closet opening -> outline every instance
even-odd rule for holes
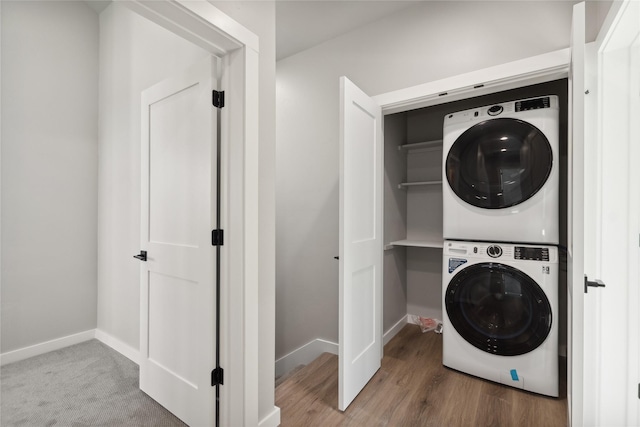
[[[443,195],[443,121],[446,115],[460,111],[512,101],[555,94],[559,100],[559,190],[560,196],[558,217],[560,222],[559,251],[559,312],[556,317],[559,322],[559,349],[561,364],[566,366],[567,334],[567,221],[567,208],[568,78],[550,81],[410,110],[383,115],[384,139],[384,210],[383,217],[384,239],[383,272],[383,322],[384,344],[388,342],[408,323],[417,323],[418,317],[443,320],[443,291]],[[566,381],[566,369],[561,366],[560,372],[565,376],[561,381]],[[433,354],[428,357],[442,358],[442,354]]]

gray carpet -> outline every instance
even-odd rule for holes
[[[45,426],[68,426],[72,427],[95,426],[186,426],[181,421],[138,389],[138,366],[117,352],[96,340],[92,340],[53,352],[0,367],[1,400],[0,423],[3,427],[16,426],[34,427]]]

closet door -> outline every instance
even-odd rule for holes
[[[585,309],[584,278],[585,229],[584,225],[585,191],[584,181],[585,131],[585,3],[574,5],[572,26],[571,57],[569,76],[569,142],[567,235],[568,245],[567,261],[568,275],[568,334],[567,338],[568,354],[568,407],[569,426],[594,425],[590,410],[595,404],[591,390],[584,390],[585,380],[594,373],[594,368],[585,357],[584,319],[588,319],[594,314]]]
[[[638,396],[639,360],[638,347],[640,318],[637,310],[640,299],[638,291],[639,276],[638,261],[640,250],[638,243],[640,216],[640,201],[638,165],[640,158],[638,143],[640,139],[640,31],[640,1],[623,1],[612,6],[594,47],[598,53],[593,65],[597,72],[597,82],[587,86],[590,94],[586,96],[588,118],[588,107],[593,104],[596,120],[588,119],[588,123],[595,122],[595,132],[585,131],[585,160],[593,159],[592,164],[585,164],[585,202],[590,198],[595,199],[595,209],[589,209],[585,203],[585,274],[591,279],[600,279],[607,285],[603,288],[590,288],[585,297],[584,357],[585,425],[594,419],[593,425],[613,425],[640,426],[640,400]],[[587,391],[592,389],[595,393],[595,408],[592,418],[588,418]],[[587,144],[590,134],[597,135],[591,144]],[[595,320],[592,327],[586,322],[587,316]],[[595,366],[595,371],[589,371],[590,366]],[[590,358],[595,361],[589,366]],[[591,305],[595,310],[588,311]]]
[[[383,158],[381,109],[372,99],[345,77],[341,77],[340,130],[340,216],[339,263],[339,410],[345,410],[380,367],[382,355],[382,274],[383,232],[382,228]]]

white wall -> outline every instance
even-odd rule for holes
[[[370,96],[567,47],[569,43],[572,2],[483,2],[454,2],[422,2],[379,21],[280,61],[277,66],[276,230],[276,279],[276,356],[280,357],[316,338],[338,342],[338,264],[333,258],[338,252],[338,77],[345,74]]]
[[[3,353],[92,329],[96,326],[97,123],[98,17],[84,2],[20,2],[2,1],[2,224],[1,332]]]
[[[98,329],[135,349],[139,349],[139,261],[132,257],[140,248],[140,97],[141,91],[166,78],[185,69],[207,56],[207,52],[114,2],[100,14],[100,69],[99,92],[100,117],[99,136],[98,213]]]

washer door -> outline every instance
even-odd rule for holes
[[[453,144],[447,156],[445,170],[448,183],[455,194],[462,200],[474,206],[487,209],[499,209],[516,205],[532,197],[543,187],[551,172],[553,161],[553,155],[550,143],[544,134],[536,127],[525,121],[509,118],[501,118],[481,122],[466,130]]]
[[[454,276],[446,290],[445,303],[447,314],[453,327],[464,339],[477,348],[492,354],[510,356],[525,354],[535,349],[543,343],[551,330],[552,318],[551,307],[545,294],[538,284],[526,274],[510,266],[496,263],[482,263],[467,267]]]

